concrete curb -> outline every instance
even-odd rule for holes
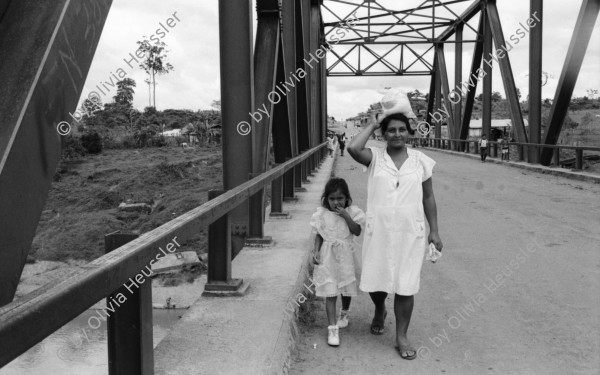
[[[298,315],[299,307],[294,307],[294,314],[285,314],[278,337],[275,344],[275,349],[270,359],[266,374],[288,374],[291,367],[292,357],[297,349],[300,338],[300,333],[298,327],[299,316]],[[307,251],[302,261],[301,269],[296,282],[290,294],[289,299],[290,302],[295,301],[297,295],[302,293],[305,289],[304,285],[308,282],[309,277],[310,251]],[[310,239],[310,244],[314,243],[315,234],[311,234]],[[291,306],[296,305],[292,302]]]
[[[291,367],[292,356],[296,352],[300,338],[300,333],[298,327],[298,322],[299,318],[298,314],[300,307],[295,306],[293,314],[286,314],[277,340],[275,346],[275,350],[269,361],[270,365],[268,369],[267,374],[287,375]],[[311,270],[310,264],[312,249],[309,248],[305,253],[302,262],[300,271],[295,284],[289,296],[289,302],[295,301],[299,294],[306,296],[307,291],[306,286],[313,284],[309,281]],[[333,177],[334,168],[337,160],[337,155],[334,151],[334,157],[329,169],[324,169],[321,173],[326,173],[330,178]],[[316,234],[311,232],[308,243],[311,247],[314,243]],[[296,305],[292,302],[291,306]]]
[[[485,162],[489,162],[526,170],[543,174],[548,174],[561,177],[595,183],[600,183],[600,176],[588,173],[571,171],[559,169],[538,165],[533,165],[522,162],[507,161],[501,161],[494,158],[488,158]],[[479,155],[440,149],[427,147],[422,149],[463,157],[479,160],[480,156]]]

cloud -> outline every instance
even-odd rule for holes
[[[98,84],[110,79],[112,73],[124,65],[123,60],[137,48],[136,42],[144,35],[149,36],[176,11],[181,20],[163,40],[168,44],[169,60],[175,68],[172,73],[157,78],[157,105],[158,109],[175,108],[186,108],[190,109],[209,108],[211,101],[220,98],[220,91],[218,2],[177,0],[167,2],[154,0],[114,0],[86,82],[81,101]],[[430,76],[407,77],[328,77],[328,112],[337,118],[347,118],[367,109],[369,105],[381,99],[385,87],[404,87],[407,91],[418,89],[425,92],[429,92]],[[572,35],[581,1],[571,2],[568,7],[563,0],[546,0],[544,5],[543,48],[543,69],[556,77],[543,88],[543,96],[553,98]],[[597,21],[573,95],[583,96],[588,88],[600,88],[600,23]],[[529,16],[529,1],[504,1],[497,4],[506,40]],[[526,97],[528,90],[528,49],[529,41],[527,36],[509,54],[516,85]],[[148,87],[144,82],[145,74],[141,69],[127,69],[128,76],[136,80],[137,84],[133,105],[140,109],[148,105]],[[449,43],[445,48],[447,66],[450,83],[454,82],[454,47]],[[473,48],[471,43],[463,46],[463,79],[467,77],[470,68]],[[499,69],[494,69],[493,90],[504,92]],[[382,0],[377,3],[399,8],[398,2]],[[327,11],[323,11],[325,22],[338,21]],[[474,33],[465,26],[464,38],[472,41]],[[461,13],[470,3],[458,3],[455,12]],[[414,4],[403,1],[401,6],[406,9],[423,1],[413,0]],[[477,28],[477,16],[469,24]],[[335,3],[325,0],[326,5],[332,9]],[[335,60],[332,55],[327,57],[330,62]]]

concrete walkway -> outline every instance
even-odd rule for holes
[[[237,374],[281,374],[286,372],[298,339],[296,324],[298,306],[295,302],[308,275],[307,269],[309,250],[311,244],[309,220],[319,203],[322,190],[331,173],[333,158],[326,158],[309,184],[305,184],[306,192],[297,193],[297,202],[285,203],[283,209],[291,214],[291,219],[275,219],[267,218],[264,229],[265,235],[272,237],[275,242],[274,246],[263,248],[244,248],[232,262],[232,278],[242,278],[250,284],[247,294],[241,297],[202,297],[195,302],[155,350],[155,375]]]
[[[333,349],[326,344],[327,325],[323,302],[317,303],[315,324],[304,327],[298,354],[292,367],[291,374],[478,374],[597,374],[600,368],[600,253],[597,248],[600,241],[600,188],[598,184],[531,172],[442,153],[425,150],[436,162],[433,181],[438,208],[440,234],[444,244],[444,255],[437,264],[424,263],[420,291],[417,295],[409,335],[420,357],[411,361],[402,360],[394,348],[394,325],[391,297],[387,299],[388,312],[384,336],[374,336],[368,332],[373,310],[369,296],[364,294],[352,300],[350,326],[341,330],[341,346]],[[348,156],[338,157],[334,173],[348,181],[354,202],[364,209],[366,200],[366,173]]]

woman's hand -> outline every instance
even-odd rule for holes
[[[380,128],[381,127],[381,123],[380,122],[381,118],[377,118],[379,117],[379,114],[372,112],[371,117],[372,124],[374,124],[374,128],[375,130]]]
[[[320,251],[317,251],[313,252],[313,264],[318,265],[320,264]]]
[[[435,246],[437,250],[441,252],[443,247],[443,244],[439,235],[438,232],[431,232],[428,237],[428,243],[434,243]]]

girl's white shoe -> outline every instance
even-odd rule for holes
[[[339,346],[340,341],[339,340],[339,327],[337,326],[328,326],[328,345],[333,346]]]
[[[338,320],[336,325],[340,328],[345,328],[347,327],[349,322],[348,317],[349,310],[343,310],[343,308],[340,312],[340,316]]]

